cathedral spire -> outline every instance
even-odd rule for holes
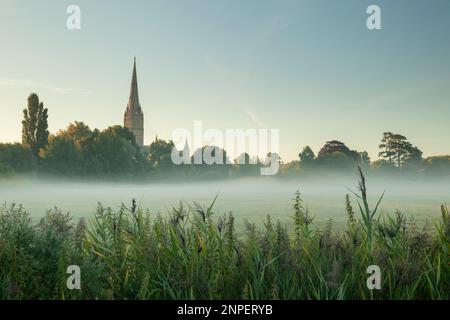
[[[127,111],[132,113],[136,113],[138,114],[142,112],[141,109],[139,101],[138,86],[137,78],[136,65],[136,57],[134,57],[134,60],[132,78],[128,106]]]
[[[183,151],[183,158],[184,156],[189,157],[190,155],[190,150],[187,137],[186,138],[184,147],[182,151]]]
[[[144,141],[144,117],[143,112],[140,105],[138,91],[138,87],[136,67],[136,57],[134,57],[133,69],[129,100],[127,106],[124,116],[124,127],[128,128],[134,135],[136,139],[136,144],[143,147]]]

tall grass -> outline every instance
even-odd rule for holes
[[[299,191],[295,195],[293,206],[292,228],[268,216],[262,228],[247,222],[243,236],[236,235],[234,215],[215,216],[213,203],[206,208],[196,203],[189,205],[181,203],[166,216],[152,216],[133,201],[130,207],[123,205],[118,211],[98,205],[95,216],[87,222],[82,219],[75,224],[68,215],[56,208],[48,212],[40,222],[34,224],[24,207],[14,205],[4,206],[0,211],[0,298],[5,299],[449,299],[450,287],[449,269],[450,219],[447,207],[441,206],[442,220],[432,229],[420,229],[411,221],[407,221],[400,211],[382,219],[377,213],[381,197],[372,210],[368,198],[365,178],[361,170],[359,187],[352,200],[348,194],[343,205],[348,215],[348,228],[343,232],[336,231],[331,222],[321,229],[313,228],[313,217],[305,206]],[[81,266],[82,290],[68,290],[66,286],[66,267],[73,264]],[[377,264],[382,272],[382,290],[369,290],[366,285],[367,266]],[[358,211],[353,209],[353,202],[358,203]]]

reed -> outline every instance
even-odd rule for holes
[[[400,211],[383,218],[377,215],[382,196],[372,209],[368,199],[366,181],[361,169],[358,190],[345,197],[345,208],[348,218],[348,229],[343,231],[336,230],[331,220],[324,228],[314,228],[313,217],[306,208],[299,192],[294,195],[292,228],[268,217],[262,227],[247,222],[244,234],[237,236],[233,214],[215,216],[214,201],[207,208],[195,203],[191,205],[181,203],[165,216],[151,214],[133,202],[116,210],[98,205],[94,218],[73,223],[69,215],[56,208],[48,212],[41,221],[33,222],[29,214],[21,205],[5,205],[0,211],[0,299],[449,299],[450,287],[449,253],[450,237],[450,220],[447,206],[441,206],[442,219],[432,228],[419,229],[412,221],[407,221]],[[66,267],[72,264],[81,266],[82,290],[68,290],[66,286]],[[374,263],[382,270],[382,289],[371,291],[366,287],[366,268]],[[353,210],[353,200],[358,204],[358,211]]]

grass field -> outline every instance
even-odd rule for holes
[[[258,217],[258,224],[242,223],[238,230],[234,214],[217,213],[215,200],[208,206],[183,204],[162,215],[148,213],[135,202],[115,208],[106,208],[101,205],[86,219],[72,220],[71,216],[57,209],[49,210],[41,220],[32,217],[23,206],[5,205],[0,211],[0,298],[5,299],[449,299],[450,287],[450,217],[447,207],[443,204],[433,224],[420,226],[399,211],[381,217],[382,198],[369,199],[363,174],[352,198],[343,194],[343,220],[339,228],[329,220],[323,227],[316,225],[316,214],[308,209],[300,193],[286,195],[292,199],[285,223],[272,216]],[[81,270],[81,290],[69,290],[66,284],[68,265],[78,265]],[[367,286],[367,267],[377,264],[381,271],[381,290],[369,290]],[[52,198],[57,199],[57,187]]]
[[[22,204],[35,219],[43,217],[46,211],[56,206],[71,214],[74,218],[85,217],[92,217],[99,201],[105,206],[117,209],[124,203],[128,205],[134,197],[142,208],[150,208],[150,214],[154,216],[159,213],[165,214],[181,201],[191,204],[195,201],[207,206],[218,195],[215,205],[215,213],[222,214],[232,212],[239,227],[246,219],[261,225],[268,214],[284,222],[289,222],[292,211],[292,200],[296,191],[300,190],[306,205],[316,217],[315,226],[324,226],[331,218],[338,228],[346,227],[345,194],[356,186],[357,176],[346,179],[339,179],[311,181],[285,181],[274,179],[265,179],[261,180],[247,179],[213,182],[171,183],[125,183],[75,182],[29,179],[28,178],[0,181],[0,201],[8,203],[16,202]],[[407,217],[413,216],[417,223],[422,224],[427,220],[433,222],[440,217],[440,204],[450,202],[450,183],[406,181],[401,183],[394,181],[384,180],[370,181],[369,197],[375,199],[385,190],[385,196],[379,212],[386,215],[400,209]]]

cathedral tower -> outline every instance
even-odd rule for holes
[[[139,102],[138,89],[136,67],[136,58],[134,58],[134,61],[130,94],[128,104],[124,116],[124,127],[128,128],[134,135],[136,140],[137,145],[142,147],[144,144],[144,116]]]

